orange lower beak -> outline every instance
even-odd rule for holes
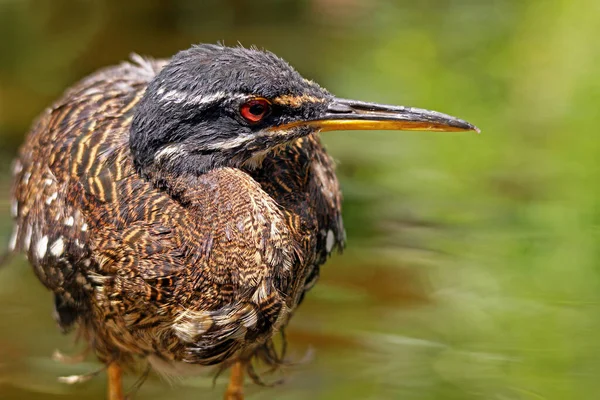
[[[342,99],[335,99],[329,104],[325,113],[320,117],[312,120],[291,122],[287,124],[278,126],[274,129],[280,130],[300,126],[311,126],[323,131],[346,130],[410,130],[433,131],[470,131],[481,132],[477,127],[463,120],[439,112],[416,108],[400,106],[393,106]]]

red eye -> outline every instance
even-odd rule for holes
[[[265,99],[260,98],[249,101],[243,104],[240,109],[240,113],[243,118],[247,121],[251,123],[256,123],[260,121],[267,115],[270,110],[271,105],[269,101]]]

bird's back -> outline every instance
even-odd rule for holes
[[[16,224],[11,246],[26,253],[39,279],[55,294],[58,322],[64,330],[78,322],[102,360],[126,359],[134,355],[157,357],[162,360],[204,364],[223,362],[234,356],[251,356],[285,323],[317,276],[319,267],[334,248],[343,246],[344,236],[340,213],[340,195],[332,164],[315,134],[304,137],[267,155],[260,166],[250,165],[246,168],[218,168],[199,176],[176,178],[169,193],[156,188],[135,170],[129,147],[129,130],[137,102],[164,62],[138,59],[138,65],[127,63],[98,72],[73,87],[37,120],[14,165],[13,212]]]
[[[12,212],[16,222],[10,247],[25,252],[41,282],[57,294],[56,299],[61,324],[65,329],[73,321],[75,308],[87,306],[84,292],[91,290],[87,272],[94,268],[90,239],[90,217],[84,213],[81,194],[87,190],[93,193],[111,186],[112,182],[100,182],[102,172],[109,163],[122,167],[121,175],[131,174],[132,170],[126,160],[127,129],[132,117],[132,110],[148,82],[163,63],[140,60],[140,65],[127,63],[102,70],[81,81],[70,89],[52,106],[44,111],[35,123],[13,166],[14,178]]]

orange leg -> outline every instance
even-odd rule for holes
[[[243,400],[244,398],[243,392],[244,376],[244,364],[240,361],[236,361],[231,368],[231,372],[230,379],[227,389],[225,393],[224,400]]]
[[[108,373],[108,400],[124,400],[122,385],[122,369],[117,363],[113,362],[109,364],[107,369]]]

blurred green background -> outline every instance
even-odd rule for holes
[[[334,257],[288,328],[292,358],[302,359],[307,351],[313,353],[310,362],[287,370],[287,383],[270,389],[248,384],[248,399],[498,399],[600,399],[600,142],[597,136],[600,109],[600,3],[596,0],[479,0],[371,1],[350,0],[256,1],[126,0],[52,1],[0,0],[0,186],[2,190],[0,236],[7,243],[11,225],[9,214],[9,165],[33,118],[75,81],[96,69],[125,59],[132,52],[164,58],[194,43],[219,41],[264,47],[285,58],[303,74],[343,97],[424,107],[456,115],[479,125],[483,134],[459,133],[340,132],[323,135],[330,152],[339,162],[338,170],[345,196],[344,213],[349,240],[346,254]],[[104,397],[105,375],[75,387],[56,382],[57,376],[88,372],[98,367],[93,358],[80,365],[62,365],[51,360],[53,350],[77,351],[71,337],[61,336],[53,321],[51,295],[38,283],[23,257],[0,269],[0,399],[88,399]],[[220,399],[227,379],[220,377],[214,390],[210,374],[171,385],[152,375],[139,392],[138,399]]]

